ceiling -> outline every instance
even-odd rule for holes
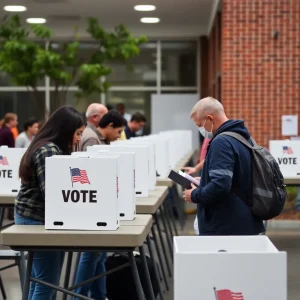
[[[154,37],[197,37],[208,32],[213,17],[219,5],[219,0],[0,0],[1,4],[6,5],[14,5],[18,4],[27,6],[27,11],[20,14],[22,18],[35,17],[43,17],[47,19],[47,25],[54,29],[56,36],[67,36],[71,34],[73,25],[79,25],[81,36],[85,36],[84,29],[84,21],[87,16],[98,17],[100,23],[105,29],[109,30],[119,23],[123,23],[136,35],[143,34]],[[152,4],[158,8],[152,12],[137,12],[132,8],[138,4]],[[157,24],[141,24],[140,17],[159,17],[161,21]],[[0,13],[0,17],[7,13],[1,8]]]

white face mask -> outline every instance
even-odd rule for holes
[[[213,128],[213,124],[210,132],[205,129],[206,120],[205,119],[204,125],[200,127],[199,126],[199,131],[204,138],[212,139],[213,138],[213,134],[212,130]]]

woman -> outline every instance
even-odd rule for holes
[[[23,132],[17,137],[15,145],[16,148],[27,148],[31,143],[33,139],[36,135],[38,132],[39,126],[39,122],[35,119],[30,119],[24,123],[24,132]]]
[[[0,146],[7,146],[11,148],[14,148],[15,146],[15,140],[12,132],[11,129],[16,127],[18,124],[18,119],[16,114],[12,113],[6,113],[4,117],[0,122]]]
[[[85,123],[80,113],[70,106],[65,106],[60,108],[53,114],[34,139],[21,160],[19,171],[19,175],[21,179],[21,188],[15,202],[15,223],[18,225],[39,225],[44,224],[45,212],[45,159],[54,155],[69,155],[80,140],[83,131],[85,127]],[[64,252],[45,252],[34,252],[32,275],[33,277],[53,284],[58,285],[64,257]],[[28,300],[37,300],[52,299],[55,291],[48,287],[32,282],[30,288]]]

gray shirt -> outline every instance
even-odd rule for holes
[[[79,151],[87,151],[87,147],[90,146],[96,145],[107,144],[106,140],[105,139],[93,124],[88,123],[84,131],[83,132],[80,143],[79,144]]]
[[[33,136],[31,140],[30,140],[26,133],[24,132],[22,132],[17,138],[15,142],[15,147],[18,148],[27,148],[31,143],[34,137]]]

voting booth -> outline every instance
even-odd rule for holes
[[[295,178],[300,178],[300,141],[296,140],[295,141],[287,140],[271,140],[269,143],[269,148],[272,155],[276,160],[285,179],[286,178],[292,177]]]
[[[0,194],[14,195],[20,191],[21,181],[19,177],[19,170],[20,162],[23,156],[27,149],[25,148],[9,148],[6,146],[1,146],[0,149]]]
[[[64,156],[54,156],[46,158],[45,206],[45,229],[94,230],[116,230],[119,226],[118,187],[118,173],[119,155],[109,156],[92,155],[88,157]]]
[[[136,206],[135,183],[135,154],[132,152],[117,152],[113,153],[108,150],[103,150],[99,144],[94,146],[88,146],[85,155],[118,155],[119,157],[118,175],[119,193],[119,214],[121,220],[132,220],[135,218]],[[80,155],[77,153],[84,153],[82,152],[74,152],[73,155]]]
[[[135,153],[135,191],[136,197],[149,197],[149,178],[150,174],[149,165],[149,146],[143,145],[131,145],[126,143],[122,144],[115,143],[110,145],[99,145],[100,149],[104,149],[114,153],[125,152]]]
[[[149,182],[149,190],[154,190],[156,185],[156,177],[155,158],[155,146],[154,142],[146,139],[142,137],[138,137],[136,138],[132,138],[128,140],[122,141],[117,141],[111,144],[116,144],[145,145],[149,147],[148,152],[149,150],[149,178],[148,176]]]
[[[174,300],[196,300],[200,299],[211,300],[229,299],[252,300],[262,299],[265,300],[287,300],[287,256],[286,252],[279,252],[266,236],[262,235],[258,236],[215,236],[174,237]]]

